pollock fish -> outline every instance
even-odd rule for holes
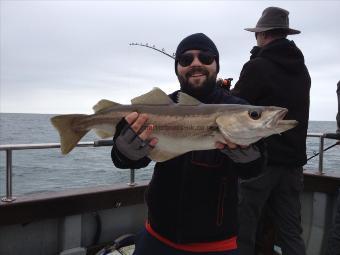
[[[78,114],[60,115],[51,118],[51,122],[58,131],[60,136],[62,153],[66,154],[70,152],[87,132],[93,129],[100,138],[112,137],[115,132],[115,126],[123,117],[132,112],[148,114],[149,118],[146,124],[154,124],[152,136],[158,138],[158,142],[148,156],[154,161],[159,162],[165,161],[190,151],[215,149],[215,143],[227,140],[240,145],[248,145],[268,136],[281,133],[296,126],[298,121],[292,120],[283,120],[288,109],[272,106],[263,107],[263,106],[220,104],[204,104],[189,95],[180,92],[178,96],[178,103],[174,103],[165,92],[155,87],[152,91],[131,100],[131,105],[122,105],[105,99],[100,101],[93,107],[95,114],[91,115]]]

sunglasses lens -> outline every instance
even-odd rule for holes
[[[193,54],[184,54],[180,56],[178,60],[178,62],[181,66],[186,67],[188,66],[193,62],[194,58]]]
[[[201,52],[198,57],[200,62],[205,65],[209,65],[212,64],[215,58],[216,57],[212,54],[208,52]]]
[[[198,54],[198,58],[201,63],[205,65],[209,65],[212,64],[215,58],[215,57],[212,53],[208,52],[201,52]],[[178,60],[178,62],[181,66],[186,67],[190,65],[193,61],[195,57],[192,53],[188,53],[181,55]]]

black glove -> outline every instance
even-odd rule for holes
[[[252,145],[246,148],[242,148],[230,149],[226,146],[225,148],[221,150],[221,152],[228,156],[228,157],[236,163],[248,163],[260,158],[261,157],[261,153],[258,147],[254,145]]]
[[[132,129],[130,124],[123,118],[117,126],[117,130],[116,135],[115,133],[114,140],[115,146],[119,152],[127,158],[134,161],[141,159],[148,155],[153,146],[149,145],[150,140],[143,141],[133,129]],[[123,127],[119,129],[118,127]]]

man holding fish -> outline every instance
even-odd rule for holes
[[[159,254],[166,255],[213,254],[226,255],[237,254],[236,238],[237,234],[237,179],[239,175],[245,178],[256,176],[260,171],[264,161],[259,146],[239,146],[225,139],[221,139],[214,144],[216,149],[192,151],[163,162],[156,163],[153,175],[146,194],[146,201],[149,211],[145,229],[139,234],[136,244],[135,255],[142,255]],[[171,94],[170,98],[177,103],[199,107],[200,102],[207,104],[245,104],[246,102],[236,97],[231,96],[221,88],[216,86],[216,77],[219,70],[219,53],[214,43],[205,35],[200,33],[191,35],[182,40],[176,51],[175,70],[179,80],[181,89]],[[120,168],[141,168],[147,166],[151,160],[147,157],[156,147],[161,138],[153,137],[153,131],[157,131],[157,125],[151,122],[146,125],[149,118],[147,114],[140,114],[133,112],[124,117],[117,126],[114,139],[115,143],[112,150],[112,159],[115,165]],[[183,92],[193,97],[186,101],[178,96]],[[194,133],[201,123],[193,121],[192,130],[187,130]],[[261,118],[261,111],[253,111],[254,119]],[[210,120],[202,118],[202,122]],[[175,125],[168,128],[175,129]],[[184,113],[190,118],[189,113]]]
[[[152,160],[156,162],[154,172],[146,194],[146,201],[148,208],[148,219],[144,229],[137,241],[135,255],[187,255],[197,253],[204,255],[228,255],[237,254],[237,209],[238,199],[237,195],[238,177],[245,179],[259,175],[265,162],[262,143],[253,144],[268,136],[286,131],[298,125],[295,120],[283,120],[288,110],[284,108],[271,106],[266,107],[247,105],[245,101],[232,95],[227,91],[216,85],[216,77],[219,70],[219,53],[213,41],[201,32],[184,38],[177,47],[175,65],[175,69],[181,88],[168,96],[161,90],[156,88],[145,94],[131,100],[131,105],[123,105],[103,99],[94,106],[95,114],[91,115],[77,114],[62,115],[51,118],[52,123],[58,131],[61,139],[61,150],[63,154],[69,153],[86,133],[93,129],[102,138],[113,136],[112,160],[118,168],[144,168]]]
[[[62,154],[67,154],[74,148],[82,137],[93,128],[101,138],[113,136],[112,160],[117,167],[138,169],[147,166],[151,160],[156,162],[154,172],[146,194],[146,201],[148,208],[148,219],[144,229],[137,241],[135,255],[166,254],[188,255],[198,253],[205,255],[231,255],[237,253],[236,239],[237,235],[237,209],[238,199],[237,195],[238,177],[245,179],[256,176],[261,172],[264,161],[262,143],[252,144],[265,137],[286,131],[298,125],[295,120],[283,120],[288,110],[284,108],[269,106],[265,107],[246,105],[244,100],[233,96],[227,91],[216,85],[216,77],[219,70],[219,53],[213,41],[201,32],[184,38],[178,46],[176,52],[175,69],[180,85],[180,90],[168,95],[158,88],[131,100],[131,105],[123,105],[107,100],[101,100],[94,106],[95,114],[91,115],[75,114],[55,116],[50,120],[60,133]]]

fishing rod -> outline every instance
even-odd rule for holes
[[[160,49],[156,48],[156,46],[154,45],[150,46],[148,43],[142,44],[144,43],[131,43],[128,45],[133,46],[137,46],[146,47],[152,49],[161,53],[175,60],[176,55],[174,52],[171,56],[170,54],[166,52],[164,48]]]
[[[332,145],[331,145],[323,150],[323,152],[324,152],[332,148],[337,145],[340,145],[340,141],[337,141],[337,142]],[[317,153],[314,152],[314,155],[308,158],[307,161],[308,161],[313,158],[319,155],[320,153],[319,152]]]
[[[171,56],[170,54],[166,52],[164,48],[160,49],[159,49],[155,47],[157,46],[153,45],[152,46],[147,43],[143,44],[144,43],[131,43],[128,45],[133,46],[139,46],[149,48],[153,50],[157,51],[175,60],[176,59],[176,55],[174,52]],[[232,83],[233,78],[228,78],[226,79],[220,78],[217,79],[217,84],[223,88],[224,89],[230,91],[231,85],[231,81]]]

